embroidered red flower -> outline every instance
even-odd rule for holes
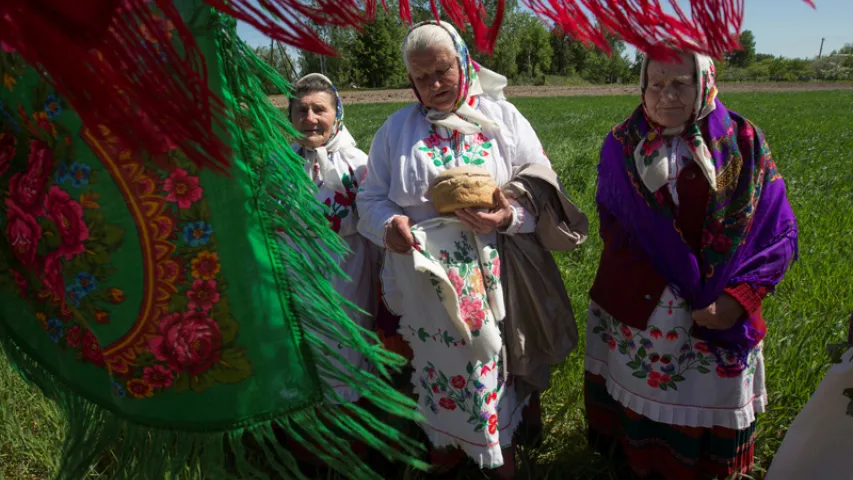
[[[630,339],[634,336],[633,335],[632,331],[626,326],[622,325],[620,329],[623,335],[626,339]]]
[[[68,345],[73,348],[77,348],[80,344],[82,340],[82,329],[78,325],[74,325],[67,330],[65,339]]]
[[[650,361],[653,363],[660,361],[661,357],[659,354],[655,353],[654,353],[649,356]]]
[[[188,312],[183,314],[179,313],[173,313],[164,317],[161,321],[159,328],[161,336],[150,339],[148,343],[151,351],[158,360],[165,361],[173,370],[194,376],[205,372],[220,359],[222,339],[218,324],[201,312]]]
[[[498,419],[496,414],[493,414],[489,417],[488,422],[488,430],[490,434],[495,434],[497,430],[497,423]]]
[[[445,397],[440,399],[439,404],[442,408],[449,410],[454,410],[458,407],[457,406],[454,400],[453,400],[449,398]]]
[[[656,327],[653,327],[650,332],[650,336],[654,339],[659,339],[663,337],[663,334],[661,330]]]
[[[172,370],[162,365],[155,365],[151,366],[148,366],[143,369],[143,379],[154,388],[168,388],[172,386],[174,374]]]
[[[736,365],[718,365],[716,369],[716,373],[719,377],[724,378],[732,378],[739,377],[745,369],[743,366],[735,364]]]
[[[103,366],[105,362],[104,361],[102,351],[97,339],[91,331],[87,330],[83,335],[82,340],[82,348],[81,352],[84,359],[96,366]]]
[[[462,296],[462,291],[464,287],[464,281],[455,269],[449,269],[447,273],[449,279],[453,285],[457,296]],[[446,262],[447,260],[442,259]]]
[[[653,371],[648,374],[647,383],[650,387],[654,388],[658,388],[661,382],[661,375],[658,371]]]
[[[9,198],[14,198],[19,207],[25,212],[35,215],[41,215],[44,210],[45,187],[50,176],[53,163],[53,153],[47,145],[37,140],[31,140],[27,170],[17,173],[11,177],[9,187]]]
[[[16,153],[16,138],[11,134],[3,131],[0,135],[0,176],[2,176],[8,169]]]
[[[335,233],[339,233],[341,228],[342,220],[341,218],[335,215],[330,215],[332,216],[327,215],[326,218],[329,221],[330,227]]]
[[[436,147],[441,144],[441,139],[437,133],[431,133],[430,136],[423,140],[426,147],[431,148]]]
[[[496,258],[495,258],[492,264],[492,273],[494,277],[500,278],[500,258],[498,257]]]
[[[337,191],[334,196],[334,201],[338,204],[342,206],[347,206],[345,207],[351,206],[355,198],[348,194],[344,194]]]
[[[211,280],[220,272],[220,265],[218,259],[218,254],[207,251],[201,251],[191,262],[191,273],[194,279]]]
[[[451,378],[451,383],[453,387],[457,389],[462,389],[466,387],[467,382],[463,376],[459,375]]]
[[[195,280],[192,285],[192,289],[186,294],[189,300],[188,309],[193,310],[197,309],[206,312],[212,309],[214,303],[218,302],[220,298],[220,294],[216,291],[217,283],[215,280]]]
[[[661,357],[660,361],[664,364],[670,364],[672,360],[672,357],[668,355],[665,355]]]
[[[107,312],[101,311],[96,311],[95,314],[95,319],[96,323],[101,324],[106,324],[110,323],[110,318]]]
[[[16,284],[19,290],[19,294],[23,297],[27,297],[29,293],[29,289],[27,281],[25,277],[17,271],[10,269],[10,273],[11,273]]]
[[[432,389],[433,392],[436,393],[440,393],[440,388],[438,384],[433,384]]]
[[[17,259],[26,266],[30,267],[34,266],[38,244],[42,236],[42,230],[35,217],[29,213],[20,208],[10,195],[4,200],[7,207],[7,218],[6,231],[8,240]]]
[[[127,382],[126,389],[131,395],[137,398],[151,397],[153,394],[153,386],[143,379],[137,379],[133,379]]]
[[[491,404],[491,402],[496,400],[497,398],[497,393],[495,392],[493,392],[485,396],[485,403],[487,404]]]
[[[56,186],[52,186],[47,196],[46,207],[49,218],[55,223],[59,231],[61,243],[57,253],[68,260],[85,251],[83,243],[89,236],[88,228],[83,218],[83,210],[80,204],[71,198],[68,193]]]
[[[190,176],[186,170],[176,168],[164,182],[163,188],[167,193],[166,200],[177,204],[180,209],[187,209],[194,203],[202,198],[203,189],[199,184],[199,178],[196,176]]]
[[[714,238],[712,243],[712,247],[715,252],[723,254],[729,252],[732,245],[732,241],[730,237],[729,237],[723,233],[718,233]]]
[[[669,341],[674,341],[678,339],[679,335],[677,331],[673,330],[670,330],[666,335],[666,339]]]
[[[107,291],[108,297],[108,302],[115,304],[119,304],[125,301],[126,297],[125,293],[120,289],[115,288],[111,288]]]
[[[40,279],[45,288],[56,298],[63,298],[65,294],[65,284],[62,275],[61,265],[58,254],[54,252],[47,255],[43,262]]]
[[[698,342],[694,344],[694,349],[700,352],[705,353],[710,353],[710,349],[708,345],[706,343],[702,342]]]
[[[612,337],[607,339],[608,347],[611,350],[615,350],[615,349],[617,345],[614,339]]]
[[[670,376],[666,374],[662,374],[660,378],[660,382],[663,384],[667,384],[671,382],[671,378]]]
[[[485,319],[485,314],[481,300],[466,296],[461,299],[459,309],[467,326],[473,331],[478,330],[481,328]]]

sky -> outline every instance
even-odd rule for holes
[[[745,0],[744,24],[743,29],[752,31],[755,35],[757,52],[793,58],[809,58],[817,56],[820,48],[821,38],[825,38],[823,54],[839,49],[846,43],[853,43],[853,0],[815,0],[817,8],[813,9],[801,0]],[[248,25],[241,23],[238,26],[238,34],[248,43],[253,46],[268,44],[268,39]],[[680,0],[679,4],[686,5],[686,2]]]

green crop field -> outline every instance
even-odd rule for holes
[[[762,476],[789,425],[819,383],[829,364],[824,345],[840,341],[846,333],[846,320],[853,309],[853,257],[853,91],[733,94],[721,96],[726,105],[754,121],[765,131],[775,159],[787,183],[789,198],[797,215],[800,229],[800,256],[773,297],[764,302],[769,330],[765,348],[769,401],[768,412],[760,417],[756,452],[760,466],[754,472],[756,479]],[[587,293],[593,279],[601,247],[594,198],[599,147],[610,127],[628,115],[639,101],[636,97],[523,98],[513,100],[537,131],[569,194],[590,218],[590,240],[577,250],[557,257],[582,330],[586,319]],[[539,448],[522,450],[519,455],[521,478],[617,478],[608,461],[586,449],[582,394],[583,344],[553,373],[552,388],[542,396],[547,436]],[[0,479],[38,479],[56,472],[64,427],[57,411],[37,392],[25,385],[0,355]],[[400,104],[347,106],[347,124],[363,150],[368,151],[373,133]],[[479,474],[463,471],[462,478],[478,478]],[[419,478],[421,474],[408,471],[405,476]],[[93,472],[93,478],[110,478]],[[102,463],[108,468],[110,455]]]

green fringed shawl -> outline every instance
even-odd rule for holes
[[[345,248],[329,227],[299,158],[289,148],[285,133],[293,133],[287,119],[269,103],[261,88],[264,80],[290,88],[236,37],[236,21],[219,15],[195,0],[176,2],[206,58],[211,88],[220,95],[234,119],[211,128],[231,143],[235,158],[227,176],[197,169],[183,154],[165,145],[163,153],[130,151],[112,136],[108,125],[85,125],[42,76],[10,52],[0,52],[0,341],[13,366],[61,407],[70,424],[58,477],[79,480],[110,448],[118,458],[118,477],[156,479],[189,469],[202,472],[206,478],[264,477],[271,469],[288,477],[299,477],[294,458],[275,441],[274,427],[312,447],[321,459],[353,478],[369,477],[373,472],[350,452],[350,440],[360,440],[392,457],[420,467],[417,445],[360,407],[334,408],[323,403],[336,394],[319,376],[353,385],[373,405],[394,415],[416,419],[416,405],[383,381],[404,359],[382,349],[375,337],[350,321],[329,279],[341,274],[328,254]],[[344,360],[318,337],[319,333],[339,338],[342,345],[361,351],[374,367],[373,373],[332,364],[324,355]],[[249,447],[266,462],[250,462]]]

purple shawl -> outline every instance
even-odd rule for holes
[[[656,271],[666,279],[673,292],[686,300],[692,309],[702,309],[714,302],[726,287],[743,283],[772,292],[797,254],[797,223],[786,196],[785,184],[774,163],[762,132],[748,120],[729,110],[717,98],[716,108],[704,121],[703,137],[713,158],[717,177],[717,192],[712,191],[704,223],[700,255],[696,255],[676,227],[672,207],[662,203],[644,185],[637,172],[633,155],[638,144],[652,130],[641,106],[624,122],[613,129],[602,149],[598,181],[597,204],[610,214],[601,221],[602,228],[615,221],[627,235],[626,241],[651,259]],[[713,330],[694,325],[693,335],[711,344],[718,356],[733,354],[742,368],[746,366],[749,353],[764,337],[767,330],[762,319],[745,317],[728,330]]]

